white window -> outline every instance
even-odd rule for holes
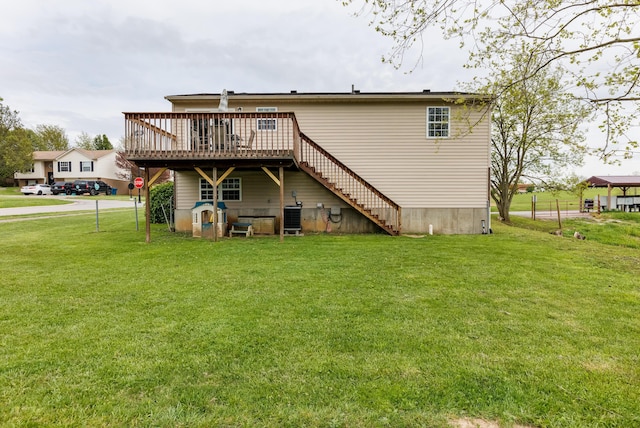
[[[241,178],[226,178],[218,187],[218,200],[223,201],[242,201],[241,186]],[[213,187],[206,179],[200,178],[200,200],[208,200],[213,201]]]
[[[71,162],[65,161],[60,161],[62,162],[58,162],[58,172],[71,172]]]
[[[241,201],[241,178],[230,178],[223,180],[219,187],[219,199],[223,201]]]
[[[449,137],[450,131],[450,107],[427,107],[427,138],[444,138]]]
[[[277,121],[275,118],[271,119],[259,119],[261,118],[257,119],[257,129],[260,130],[276,131],[277,129]]]
[[[257,129],[264,131],[277,131],[277,118],[257,118]],[[256,112],[269,113],[276,112],[278,111],[277,107],[256,107]]]
[[[80,170],[83,172],[92,172],[93,170],[93,161],[81,161],[80,164]]]
[[[202,178],[200,180],[200,200],[204,200],[213,201],[213,186],[206,180]]]

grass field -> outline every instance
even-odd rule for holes
[[[536,195],[537,201],[537,210],[550,211],[557,211],[556,201],[558,199],[561,211],[572,210],[580,210],[580,199],[578,195],[574,193],[564,191],[555,193],[549,192],[540,192],[519,194],[515,195],[509,211],[531,211],[532,196]],[[598,195],[603,196],[607,196],[607,189],[599,188],[589,188],[584,191],[583,196],[584,199],[590,198],[597,202]],[[611,192],[614,195],[622,194],[621,189],[615,189]],[[630,194],[636,194],[640,189],[631,189]],[[497,211],[492,200],[492,211],[497,213]]]
[[[481,418],[508,427],[515,423],[537,427],[640,426],[640,250],[631,246],[602,244],[591,233],[586,241],[553,236],[544,231],[494,224],[494,235],[410,237],[314,235],[285,238],[234,238],[215,243],[166,232],[166,227],[154,224],[151,244],[145,244],[144,232],[136,232],[133,212],[102,213],[99,232],[95,232],[94,215],[0,223],[0,426],[349,426],[447,426],[462,418]]]

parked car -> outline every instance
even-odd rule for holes
[[[75,180],[72,185],[71,192],[78,194],[84,194],[88,193],[92,195],[96,195],[100,193],[105,193],[103,194],[108,195],[111,193],[111,189],[109,185],[103,181],[95,180]]]
[[[73,184],[72,182],[55,182],[51,187],[51,191],[53,195],[63,194],[70,195]]]
[[[50,186],[47,184],[36,184],[34,185],[29,185],[21,187],[21,192],[25,195],[33,194],[40,195],[51,195],[52,193]]]

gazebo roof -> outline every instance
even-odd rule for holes
[[[591,186],[596,187],[628,187],[640,187],[640,176],[592,176],[586,180]]]

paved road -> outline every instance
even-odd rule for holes
[[[22,215],[50,213],[70,213],[78,211],[84,211],[91,210],[95,211],[96,207],[96,200],[85,198],[65,198],[72,203],[61,205],[33,206],[26,207],[4,208],[0,208],[0,217]],[[135,204],[134,199],[127,200],[117,199],[101,199],[97,201],[99,210],[117,208],[134,208]],[[40,196],[32,195],[33,198],[52,198],[52,196]],[[138,204],[138,208],[142,208],[143,204]]]

